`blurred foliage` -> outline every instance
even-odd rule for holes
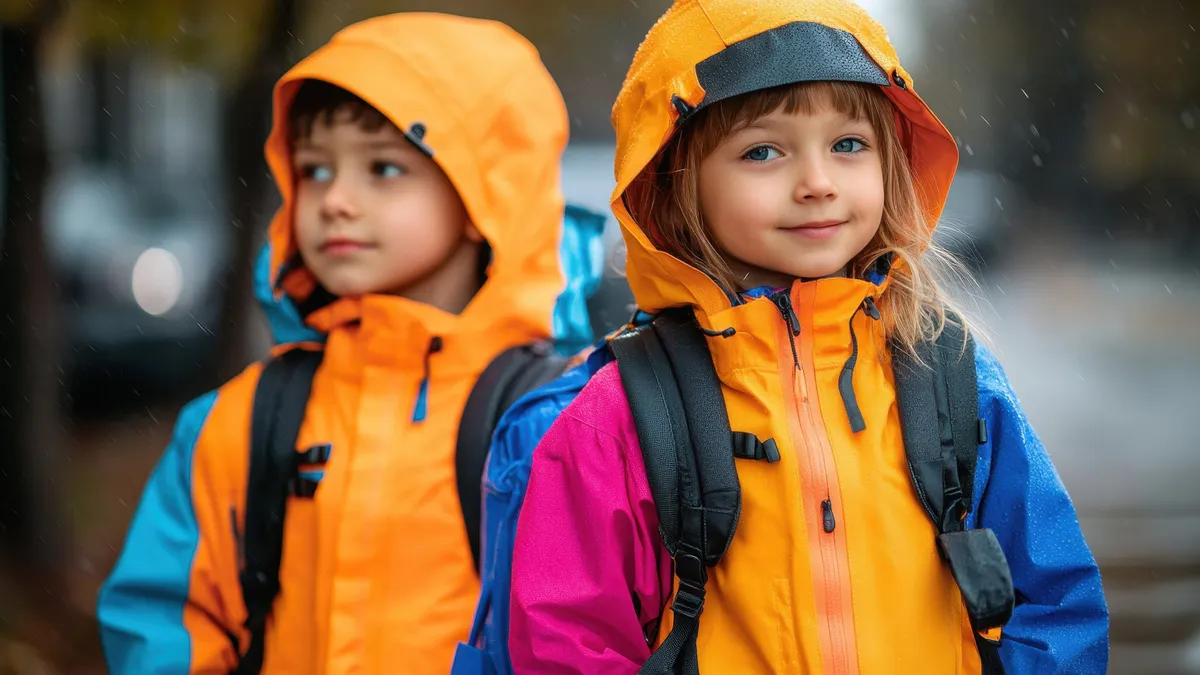
[[[931,15],[926,26],[926,52],[918,87],[925,97],[935,102],[943,119],[960,140],[965,163],[996,164],[1022,175],[1053,166],[1117,189],[1155,172],[1182,173],[1193,183],[1200,179],[1200,148],[1195,130],[1200,121],[1197,101],[1200,90],[1200,3],[1170,0],[1136,3],[1123,0],[1102,0],[1047,3],[1039,0],[1007,0],[1000,2],[946,2],[947,11]]]
[[[646,0],[623,2],[592,0],[553,3],[537,0],[312,0],[304,4],[302,17],[289,48],[289,61],[294,63],[349,24],[377,15],[406,11],[433,11],[493,19],[509,24],[537,46],[545,63],[562,88],[573,117],[572,131],[587,137],[610,137],[609,111],[637,45],[645,31],[669,4],[669,0]],[[136,53],[138,58],[159,58],[178,67],[200,68],[216,73],[227,86],[236,86],[253,63],[277,5],[273,0],[0,0],[0,21],[21,21],[47,2],[63,2],[67,11],[49,39],[51,52],[66,60],[88,53]]]
[[[963,166],[1003,173],[1039,204],[1070,214],[1082,232],[1166,237],[1185,259],[1200,252],[1200,83],[1200,2],[1181,0],[1134,2],[1126,0],[976,0],[964,2],[925,1],[924,6],[936,5],[944,11],[930,12],[924,25],[922,65],[916,72],[918,90],[934,107],[959,142]]]
[[[183,65],[211,70],[227,78],[238,73],[256,51],[262,27],[276,3],[265,0],[70,0],[68,13],[61,28],[60,38],[79,47],[115,52],[132,49],[154,53]]]

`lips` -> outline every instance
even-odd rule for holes
[[[806,223],[786,229],[789,233],[813,239],[821,239],[831,237],[845,225],[848,221],[835,220],[825,220],[823,221],[814,221]]]
[[[335,255],[344,255],[363,250],[369,247],[365,242],[346,238],[331,238],[323,243],[319,249],[324,253]]]

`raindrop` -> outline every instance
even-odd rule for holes
[[[1020,89],[1021,93],[1025,96],[1026,99],[1030,99],[1030,97],[1026,90],[1022,89]]]
[[[972,147],[970,144],[966,144],[965,147],[965,151],[967,152],[968,156],[974,156],[974,152]]]
[[[1093,83],[1097,90],[1098,90],[1102,93],[1105,93],[1104,89],[1097,83]]]
[[[1131,101],[1126,104],[1126,108],[1129,115],[1135,118],[1139,117],[1140,111],[1136,103]]]
[[[990,128],[991,124],[987,119],[987,118],[981,115],[981,118]]]
[[[1031,124],[1030,126],[1030,130],[1034,137],[1040,137],[1040,134],[1036,126],[1036,125]]]
[[[1189,130],[1195,129],[1196,125],[1196,120],[1194,115],[1189,111],[1184,110],[1181,114],[1181,121],[1184,127]]]
[[[1043,167],[1043,162],[1039,155],[1035,153],[1032,157],[1033,164],[1038,167]]]
[[[1122,142],[1120,136],[1116,134],[1112,134],[1110,137],[1110,143],[1114,149],[1118,150],[1122,150]]]

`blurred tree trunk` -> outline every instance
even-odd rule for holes
[[[248,326],[252,304],[251,286],[253,274],[252,266],[269,216],[264,204],[272,184],[262,150],[271,126],[273,85],[292,63],[291,46],[301,11],[301,0],[279,0],[275,5],[258,50],[227,99],[224,111],[224,156],[231,224],[234,229],[234,249],[224,288],[223,312],[219,329],[219,359],[215,384],[225,381],[261,355],[253,353],[250,347]]]
[[[42,201],[49,168],[41,92],[38,81],[40,39],[57,18],[59,7],[54,2],[42,2],[27,21],[0,25],[0,69],[3,81],[4,220],[0,251],[0,556],[20,574],[21,585],[39,603],[60,607],[67,600],[66,571],[70,539],[60,506],[65,436],[59,411],[62,400],[60,321],[56,285],[47,252],[42,217]],[[43,592],[52,595],[50,604]]]

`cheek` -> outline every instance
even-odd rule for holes
[[[410,252],[429,251],[432,257],[439,257],[458,242],[462,234],[463,220],[461,213],[444,200],[436,198],[435,193],[415,188],[402,194],[388,196],[379,202],[378,212],[387,215],[380,223],[378,237],[392,246]]]
[[[293,206],[293,227],[297,245],[303,252],[315,248],[320,228],[319,223],[319,202],[305,191],[297,191]]]
[[[862,186],[857,190],[859,207],[864,216],[869,216],[877,220],[882,218],[885,198],[882,169],[877,162],[867,167],[854,178],[855,184]]]
[[[785,187],[780,193],[780,188],[770,176],[750,174],[746,172],[731,171],[711,176],[708,181],[701,181],[701,206],[705,221],[720,244],[727,250],[734,250],[744,234],[758,229],[774,227],[779,219],[779,194],[788,194]]]

